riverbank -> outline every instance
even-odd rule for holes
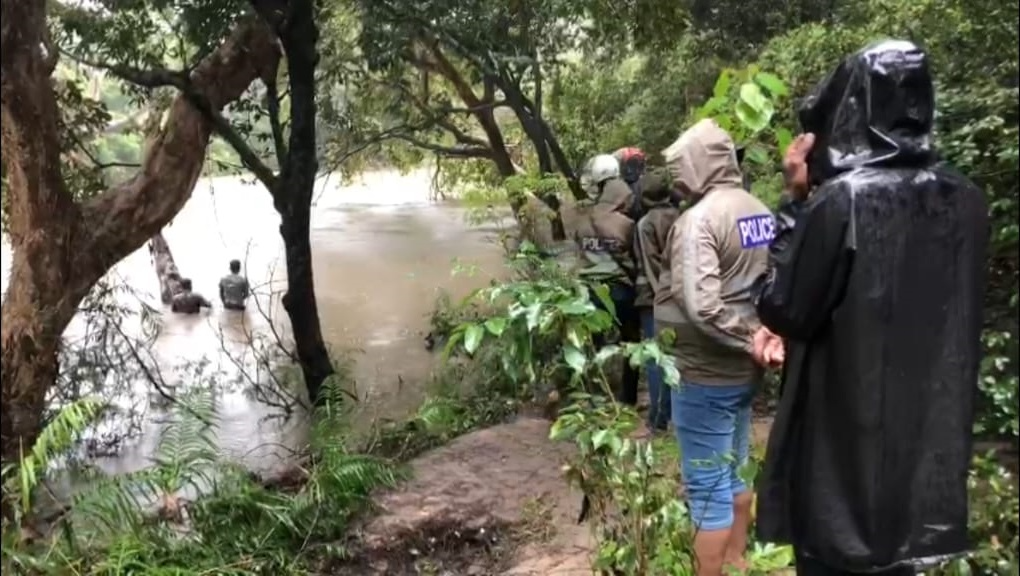
[[[692,523],[680,497],[676,441],[668,435],[646,442],[631,439],[639,414],[607,400],[612,364],[652,360],[665,367],[667,380],[677,383],[676,370],[654,342],[595,348],[592,335],[613,329],[612,319],[595,305],[578,279],[565,276],[548,262],[522,257],[514,260],[512,278],[479,291],[469,302],[437,309],[431,325],[444,359],[425,400],[409,418],[375,425],[366,433],[351,426],[357,407],[345,402],[328,403],[313,414],[307,442],[282,473],[258,476],[223,454],[211,439],[217,425],[215,396],[201,393],[183,399],[170,414],[150,468],[103,479],[75,499],[47,538],[24,522],[19,530],[5,526],[3,567],[18,574],[103,576],[310,575],[522,575],[616,573],[631,576],[669,576],[693,574]],[[977,574],[1016,558],[1016,479],[990,459],[978,458],[972,474],[972,537],[982,545],[969,561]],[[6,490],[21,495],[19,510],[32,510],[32,499],[43,488],[48,451],[59,451],[94,415],[95,407],[61,415]],[[789,549],[752,543],[749,558],[754,575],[786,571],[792,559]],[[759,419],[747,480],[752,483],[768,432],[768,419]],[[578,525],[582,488],[592,501],[588,522]],[[206,489],[192,498],[187,491],[201,483]]]
[[[523,415],[501,424],[466,434],[411,461],[411,480],[376,497],[375,512],[355,530],[356,560],[334,574],[391,575],[446,574],[528,576],[590,574],[597,546],[590,525],[578,523],[582,493],[568,483],[562,469],[577,454],[575,445],[550,439],[551,420]],[[753,439],[758,450],[763,449],[771,422],[767,417],[756,420]],[[653,440],[659,453],[675,453],[673,437],[667,434]],[[679,491],[679,476],[673,459],[665,459],[661,472],[673,474]]]

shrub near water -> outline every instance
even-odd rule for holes
[[[14,518],[18,523],[4,524],[3,568],[17,574],[72,574],[113,576],[219,574],[307,574],[346,555],[342,542],[353,514],[360,509],[373,488],[395,484],[398,472],[383,460],[353,452],[340,414],[328,406],[316,413],[312,438],[312,461],[291,486],[275,491],[256,482],[247,472],[223,460],[213,446],[214,414],[209,396],[197,396],[178,404],[157,448],[152,468],[114,478],[101,478],[75,498],[69,512],[57,521],[52,536],[30,541],[19,527],[31,509],[33,496],[41,487],[46,464],[66,453],[99,412],[94,401],[69,407],[47,428],[44,439],[18,469],[7,474],[5,492],[19,494]],[[202,491],[193,501],[182,498],[181,491]]]

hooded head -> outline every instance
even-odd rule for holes
[[[652,168],[641,177],[641,200],[644,208],[647,209],[654,206],[663,205],[670,201],[670,193],[671,189],[669,175],[667,171],[663,168]]]
[[[815,134],[815,144],[808,160],[809,173],[813,184],[817,184],[841,173],[862,166],[926,166],[936,159],[932,138],[934,115],[934,92],[927,54],[918,47],[907,41],[888,40],[874,44],[848,57],[813,90],[799,105],[798,114],[802,129]]]
[[[675,142],[662,152],[674,187],[685,197],[695,199],[699,198],[716,189],[724,187],[742,188],[742,178],[736,155],[736,148],[730,136],[711,119],[703,119],[684,132]]]
[[[625,181],[632,184],[638,181],[645,172],[646,163],[645,154],[640,148],[632,147],[625,147],[614,152],[613,156],[618,160],[620,168],[620,177]]]

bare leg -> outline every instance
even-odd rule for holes
[[[697,562],[697,576],[722,576],[725,562],[728,542],[730,538],[731,528],[717,530],[702,530],[697,533],[694,540],[694,549]]]
[[[748,568],[745,556],[747,547],[748,533],[750,527],[752,506],[754,494],[750,490],[734,495],[734,519],[725,555],[725,564],[743,572]]]

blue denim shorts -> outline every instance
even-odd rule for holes
[[[672,417],[680,446],[681,458],[681,470],[691,515],[696,527],[702,530],[717,530],[729,528],[734,521],[733,508],[734,495],[749,490],[737,473],[749,458],[751,419],[751,405],[755,390],[755,385],[704,385],[683,381],[679,389],[673,391]]]

